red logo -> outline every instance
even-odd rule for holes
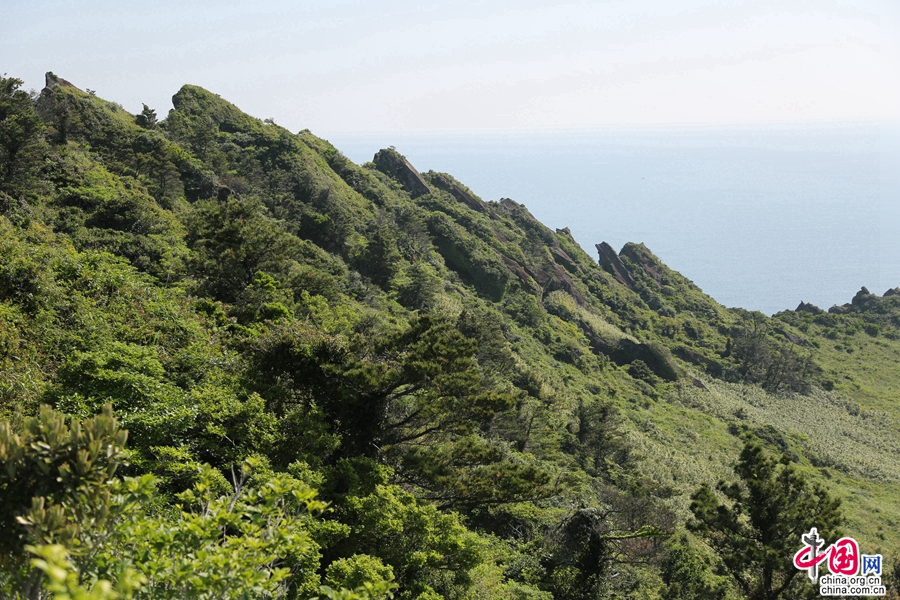
[[[801,535],[801,542],[804,546],[793,556],[793,565],[800,570],[806,570],[811,581],[815,583],[818,579],[818,568],[827,558],[829,571],[835,575],[854,576],[859,572],[861,563],[865,569],[863,575],[871,573],[881,576],[881,560],[880,555],[860,555],[858,543],[852,538],[844,537],[823,549],[825,539],[820,538],[816,528],[812,528],[808,533]]]
[[[857,575],[859,568],[859,548],[857,542],[851,538],[842,538],[829,547],[827,553],[830,553],[828,566],[831,573],[845,575]]]

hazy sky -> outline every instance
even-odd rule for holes
[[[900,3],[896,0],[643,0],[580,2],[394,0],[390,2],[265,0],[256,2],[162,0],[154,2],[122,0],[3,0],[0,16],[0,71],[25,80],[25,87],[40,89],[47,70],[137,113],[143,101],[164,115],[171,106],[170,98],[183,83],[193,83],[214,91],[260,119],[270,117],[292,130],[307,128],[320,135],[344,132],[581,128],[615,125],[709,124],[877,119],[900,120]]]

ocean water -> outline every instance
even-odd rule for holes
[[[511,133],[337,135],[325,136],[355,163],[368,162],[378,149],[393,145],[421,172],[432,170],[451,173],[486,201],[509,197],[525,205],[540,221],[553,228],[569,227],[578,243],[593,257],[595,244],[605,240],[618,250],[626,242],[643,242],[667,265],[683,274],[722,304],[770,313],[793,308],[802,300],[826,308],[849,301],[862,285],[877,295],[900,284],[900,125],[868,123],[860,124],[732,127],[686,127]]]

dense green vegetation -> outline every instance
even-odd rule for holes
[[[770,317],[722,307],[640,245],[601,249],[598,263],[564,230],[550,231],[512,199],[486,203],[447,173],[417,173],[393,147],[380,151],[371,163],[356,166],[325,140],[255,119],[207,90],[185,85],[164,120],[149,106],[136,116],[49,73],[44,91],[29,96],[15,78],[0,78],[0,593],[15,598],[272,598],[529,599],[794,597],[813,589],[789,568],[802,532],[815,525],[828,536],[854,535],[866,553],[884,553],[888,583],[900,543],[894,532],[900,519],[900,292],[879,297],[863,290],[849,304],[826,313],[808,305]]]

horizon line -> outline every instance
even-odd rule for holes
[[[878,118],[753,121],[663,123],[653,124],[639,123],[549,127],[500,128],[407,129],[353,130],[337,130],[327,131],[326,135],[367,137],[385,135],[428,135],[457,136],[481,135],[507,136],[562,133],[574,134],[613,131],[703,130],[727,129],[734,130],[751,130],[759,128],[772,129],[818,128],[831,127],[835,128],[870,127],[900,127],[900,116],[891,118]],[[304,128],[298,131],[309,131],[319,137],[323,137],[310,128]]]

